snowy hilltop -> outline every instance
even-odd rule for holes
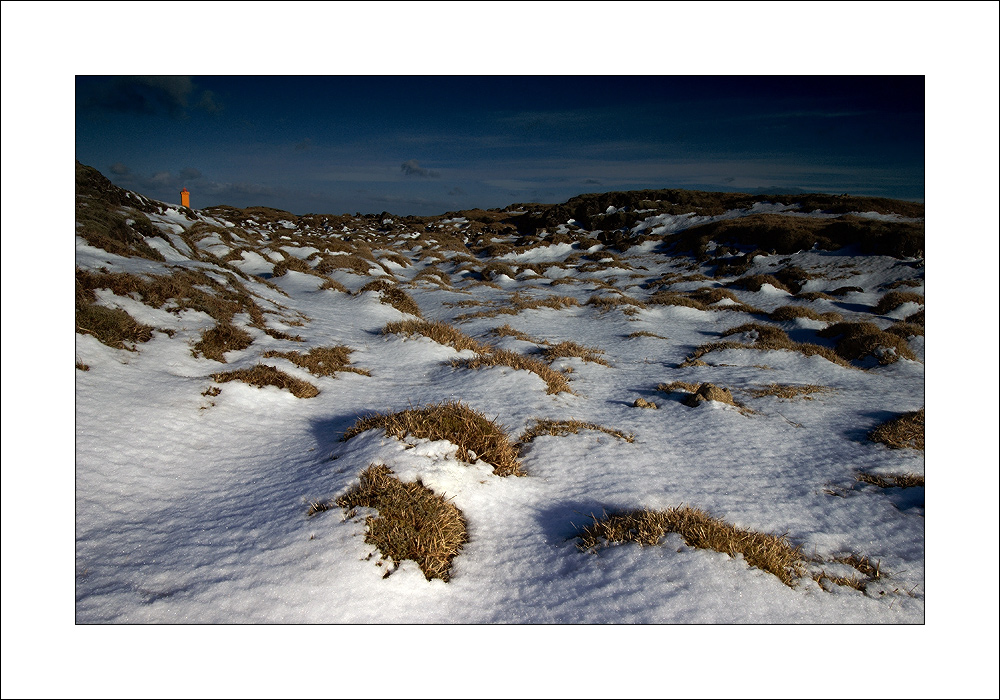
[[[424,217],[295,214],[263,207],[190,209],[117,188],[92,168],[76,163],[76,622],[81,623],[924,623],[924,225],[922,204],[842,195],[750,195],[664,190],[583,195],[561,204],[524,203]]]

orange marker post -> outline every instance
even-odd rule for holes
[[[190,203],[189,192],[185,187],[180,191],[181,196],[181,200],[182,206],[186,208],[190,208]]]

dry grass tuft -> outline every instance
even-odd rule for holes
[[[923,305],[925,303],[922,295],[912,292],[907,292],[891,291],[884,295],[875,306],[872,311],[879,315],[883,315],[897,308],[907,302],[911,302]]]
[[[414,320],[389,322],[382,330],[383,335],[395,334],[409,337],[415,335],[421,335],[443,345],[447,345],[460,351],[470,349],[478,353],[486,353],[490,351],[489,346],[483,344],[468,336],[449,324],[438,321],[433,322]]]
[[[636,331],[631,333],[627,336],[630,340],[631,338],[644,337],[651,337],[660,339],[665,340],[670,340],[666,337],[649,331]]]
[[[769,350],[784,350],[798,352],[806,356],[818,355],[836,364],[847,367],[854,367],[848,361],[830,348],[814,344],[793,342],[781,328],[764,324],[752,323],[738,326],[721,333],[722,337],[743,334],[747,342],[724,341],[711,343],[698,347],[692,355],[681,363],[680,367],[697,366],[703,363],[699,358],[708,353],[719,350],[736,349]]]
[[[629,443],[634,442],[634,436],[615,429],[611,429],[595,424],[572,419],[568,420],[536,419],[534,423],[527,428],[517,441],[520,446],[526,444],[540,436],[563,436],[571,434],[577,434],[582,430],[600,431]]]
[[[619,542],[636,542],[643,546],[655,546],[667,533],[675,532],[680,534],[688,546],[722,552],[734,557],[741,553],[748,564],[773,574],[791,588],[804,571],[804,559],[799,548],[791,545],[785,536],[766,534],[734,526],[697,509],[682,506],[661,511],[646,509],[607,514],[582,530],[580,548],[586,551],[598,547],[602,538],[607,545]]]
[[[585,305],[599,307],[602,311],[606,311],[623,306],[627,306],[639,308],[647,308],[647,304],[627,295],[621,294],[619,295],[609,295],[607,296],[593,295],[588,299]]]
[[[916,336],[924,336],[925,332],[924,325],[906,321],[898,321],[885,330],[887,333],[891,333],[905,339]]]
[[[91,335],[104,344],[110,347],[135,351],[135,344],[148,341],[152,338],[153,328],[139,322],[122,309],[104,307],[95,303],[81,303],[78,297],[75,316],[76,332]],[[132,344],[131,348],[127,343]]]
[[[755,292],[760,292],[764,284],[768,284],[780,290],[786,291],[791,293],[791,289],[773,275],[760,274],[750,276],[742,277],[732,282],[730,286],[744,289]]]
[[[582,359],[586,362],[590,362],[610,367],[610,363],[603,359],[604,351],[597,348],[592,348],[580,345],[571,341],[565,341],[558,344],[547,347],[543,350],[543,355],[548,362],[552,362],[561,357],[577,357]]]
[[[807,400],[812,400],[811,394],[820,393],[829,393],[836,390],[820,385],[789,385],[771,384],[765,386],[742,390],[756,398],[760,398],[766,396],[775,396],[786,399],[793,399],[801,397]]]
[[[543,342],[528,335],[512,327],[508,323],[502,326],[494,328],[489,332],[496,337],[513,337],[519,340],[539,345],[544,344]]]
[[[287,359],[317,376],[326,377],[335,377],[335,372],[349,372],[367,376],[371,376],[367,370],[348,366],[351,349],[345,346],[311,348],[305,355],[295,351],[285,352],[271,350],[264,353],[263,358],[279,357]]]
[[[424,486],[421,482],[405,483],[393,476],[392,470],[381,464],[372,464],[360,476],[360,483],[338,499],[337,504],[350,514],[357,507],[375,508],[379,515],[367,517],[365,542],[378,547],[383,559],[391,559],[396,567],[404,558],[415,561],[428,581],[437,578],[449,582],[451,561],[468,541],[465,520],[461,511],[446,499]]]
[[[676,382],[662,383],[656,386],[657,391],[666,393],[673,393],[677,392],[696,393],[700,385],[681,381],[674,381]]]
[[[345,293],[349,293],[349,290],[342,283],[330,278],[326,278],[322,285],[321,285],[319,289],[336,291]]]
[[[924,487],[924,477],[910,473],[902,474],[896,474],[878,475],[862,471],[857,471],[855,475],[856,480],[861,482],[871,484],[883,488],[889,488],[896,487],[901,488]]]
[[[870,432],[868,438],[873,441],[882,443],[894,449],[910,448],[924,450],[925,414],[925,408],[918,411],[903,414],[880,425]]]
[[[421,318],[422,314],[414,299],[404,291],[391,282],[379,279],[366,284],[359,290],[358,294],[370,291],[377,291],[380,296],[380,302],[392,306],[403,313],[412,315]]]
[[[843,322],[834,324],[817,332],[820,337],[839,338],[835,348],[836,354],[847,360],[860,360],[868,356],[874,357],[882,365],[892,364],[902,358],[916,361],[916,356],[909,347],[905,339],[896,334],[881,330],[878,326],[869,322]]]
[[[539,299],[533,299],[516,292],[511,297],[507,305],[497,307],[482,311],[457,316],[455,320],[466,320],[472,318],[483,317],[490,318],[500,315],[515,315],[525,310],[548,308],[559,310],[580,305],[576,299],[568,296],[552,295]]]
[[[657,409],[660,407],[654,402],[648,401],[640,397],[635,400],[632,407],[642,408]]]
[[[192,354],[196,357],[200,354],[210,359],[220,362],[225,363],[225,353],[244,349],[250,346],[253,340],[250,334],[244,330],[236,327],[229,323],[219,323],[215,326],[203,332],[200,340],[192,350]]]
[[[359,419],[344,435],[340,440],[345,441],[365,431],[380,428],[387,434],[402,439],[407,435],[430,440],[447,440],[458,446],[457,459],[469,463],[481,459],[494,466],[493,473],[499,476],[523,476],[516,448],[510,441],[506,432],[494,421],[488,420],[485,416],[459,401],[450,401],[440,404],[432,404],[422,408],[413,408],[390,414],[373,414]]]
[[[769,314],[769,318],[774,321],[787,321],[799,318],[804,318],[831,323],[843,321],[843,316],[836,312],[830,312],[820,313],[806,307],[794,305],[777,307],[774,311]]]
[[[554,370],[543,362],[508,350],[495,350],[487,354],[480,354],[470,359],[457,359],[452,361],[452,366],[473,369],[478,369],[484,367],[507,366],[517,370],[527,370],[539,376],[547,385],[547,394],[555,394],[563,392],[573,394],[568,382],[563,374]]]
[[[319,391],[316,387],[309,383],[291,376],[273,366],[259,364],[252,368],[212,374],[212,380],[221,383],[232,381],[240,381],[257,387],[274,386],[280,389],[287,389],[295,396],[299,398],[310,398],[318,395]]]

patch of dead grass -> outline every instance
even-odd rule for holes
[[[436,494],[420,482],[404,483],[394,476],[392,470],[382,464],[372,464],[360,476],[359,483],[335,501],[350,518],[357,507],[375,508],[379,514],[367,517],[365,542],[377,547],[384,559],[390,559],[396,567],[404,559],[415,561],[428,581],[437,578],[449,582],[451,561],[469,540],[465,520],[461,511],[441,495]],[[392,573],[388,569],[383,577]]]
[[[518,439],[518,444],[523,445],[528,443],[540,436],[565,436],[571,434],[577,434],[582,430],[599,431],[630,443],[634,442],[634,436],[615,429],[611,429],[597,424],[571,419],[567,420],[535,419],[534,423],[529,426]]]
[[[558,344],[546,347],[543,351],[543,355],[548,362],[552,362],[561,357],[577,357],[587,362],[599,364],[609,367],[611,366],[602,356],[605,352],[599,349],[580,345],[571,341],[565,341]]]
[[[460,401],[450,401],[440,404],[432,404],[422,408],[412,408],[392,414],[373,414],[359,419],[340,439],[345,441],[367,430],[382,429],[386,434],[402,439],[407,435],[430,440],[447,440],[459,447],[456,455],[459,460],[469,463],[481,459],[494,466],[493,473],[499,476],[523,476],[517,454],[517,449],[510,441],[506,432],[499,425]]]
[[[563,392],[574,394],[570,388],[568,381],[563,374],[553,369],[543,362],[527,356],[508,350],[496,349],[487,354],[480,354],[473,358],[456,359],[451,362],[452,366],[470,369],[477,369],[485,367],[506,366],[516,370],[527,370],[537,375],[546,383],[547,389],[546,394],[555,394]]]
[[[925,408],[918,411],[906,413],[881,424],[868,434],[870,440],[884,444],[893,449],[911,448],[920,450],[924,450]]]
[[[192,355],[196,357],[200,354],[210,359],[220,362],[225,363],[225,353],[245,349],[253,343],[252,337],[248,332],[229,323],[218,323],[214,327],[203,332],[199,341],[192,350]]]
[[[626,337],[630,339],[640,337],[651,337],[660,339],[665,340],[670,340],[666,337],[649,331],[636,331],[631,333]]]
[[[259,364],[252,368],[212,374],[212,380],[221,383],[233,381],[240,381],[257,387],[274,386],[280,389],[287,389],[295,396],[299,398],[310,398],[318,395],[319,391],[314,385],[294,377],[270,365]]]
[[[742,389],[754,398],[761,398],[767,396],[776,396],[780,398],[792,400],[801,397],[807,400],[812,400],[812,394],[823,393],[830,393],[835,391],[834,389],[819,385],[786,385],[773,383],[771,384],[754,388]]]
[[[899,335],[882,330],[871,322],[840,322],[816,332],[819,337],[838,338],[835,348],[836,354],[847,360],[860,360],[866,357],[873,357],[882,365],[892,364],[902,358],[916,361],[916,357],[904,338]]]
[[[752,323],[741,325],[723,332],[721,336],[743,335],[747,342],[726,341],[710,343],[698,347],[690,357],[680,364],[681,367],[704,365],[700,358],[711,352],[730,349],[772,350],[783,350],[797,352],[807,356],[818,355],[836,364],[847,367],[854,367],[847,360],[830,348],[810,343],[799,343],[792,341],[782,329],[764,324]]]
[[[409,337],[420,335],[428,338],[440,344],[449,346],[459,351],[468,349],[480,353],[490,352],[490,347],[468,336],[449,324],[438,321],[406,320],[388,323],[382,330],[383,335],[393,334]]]
[[[552,295],[539,299],[534,299],[516,292],[510,297],[508,304],[491,308],[487,310],[457,316],[455,320],[465,320],[480,317],[490,318],[500,315],[515,315],[526,310],[548,308],[559,310],[580,305],[576,299],[568,296]]]
[[[585,551],[595,549],[604,541],[605,546],[622,542],[635,542],[643,546],[655,546],[667,534],[673,532],[679,533],[688,546],[721,552],[733,557],[740,553],[749,565],[773,574],[791,588],[804,573],[805,561],[799,548],[791,545],[786,536],[762,533],[735,526],[711,516],[702,510],[682,506],[660,511],[647,509],[607,513],[582,530],[579,547]]]
[[[286,352],[271,350],[264,353],[263,358],[280,357],[286,359],[316,376],[327,377],[335,377],[337,372],[347,372],[359,374],[365,376],[371,376],[369,371],[359,368],[349,366],[349,357],[353,350],[345,346],[313,347],[305,355],[295,351]]]
[[[534,338],[512,327],[508,323],[502,326],[494,328],[489,332],[496,337],[513,337],[519,340],[539,345],[545,344],[544,342]]]
[[[886,314],[904,304],[910,302],[923,305],[925,303],[922,295],[912,292],[890,291],[882,297],[873,309],[874,313],[881,315]]]
[[[855,476],[856,480],[861,482],[871,484],[883,488],[891,488],[896,487],[901,488],[924,487],[924,477],[910,473],[878,475],[862,471],[856,471]]]
[[[800,318],[805,318],[830,323],[834,323],[843,321],[843,316],[836,312],[826,312],[820,313],[806,307],[794,305],[780,306],[769,314],[769,318],[774,321],[788,321]]]
[[[657,409],[660,407],[654,402],[648,401],[640,397],[634,401],[633,406],[639,408]]]

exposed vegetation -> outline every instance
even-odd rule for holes
[[[335,346],[331,347],[314,347],[304,354],[294,351],[285,352],[272,350],[264,353],[263,358],[281,357],[289,360],[298,366],[305,369],[314,375],[322,377],[335,377],[336,372],[347,372],[359,374],[365,376],[371,376],[369,371],[359,368],[349,366],[349,357],[353,350],[345,346]]]
[[[382,558],[391,560],[395,566],[407,559],[415,561],[428,581],[437,578],[449,582],[451,561],[468,541],[465,519],[461,511],[441,495],[436,494],[420,482],[404,483],[394,476],[392,470],[381,464],[371,464],[360,476],[359,484],[337,499],[336,503],[344,509],[348,517],[352,517],[357,507],[375,508],[379,514],[367,516],[365,542],[374,545],[382,554]],[[388,568],[383,577],[390,575]]]
[[[387,434],[401,439],[408,435],[429,440],[447,440],[459,447],[456,455],[459,460],[470,463],[480,458],[494,467],[493,473],[499,476],[523,476],[515,445],[511,443],[506,432],[496,423],[470,407],[458,401],[449,401],[441,404],[432,404],[422,408],[412,408],[392,414],[373,414],[360,419],[340,438],[345,441],[367,430],[382,429]]]
[[[911,448],[920,450],[924,449],[925,408],[918,411],[906,413],[881,424],[868,434],[870,440],[884,444],[893,449]]]
[[[577,434],[582,430],[599,431],[630,443],[634,441],[634,436],[615,429],[610,429],[594,423],[570,419],[570,420],[536,419],[522,434],[518,440],[519,445],[527,444],[539,436],[563,436],[571,434]]]
[[[734,557],[740,553],[749,565],[773,574],[790,587],[804,574],[804,559],[799,548],[792,546],[785,536],[772,535],[737,527],[709,515],[703,511],[685,506],[659,511],[647,509],[607,513],[600,519],[595,517],[592,524],[582,529],[579,547],[584,550],[591,550],[599,546],[603,539],[606,546],[616,543],[635,542],[643,546],[655,546],[667,533],[678,532],[688,546],[722,552]]]
[[[240,381],[258,387],[274,386],[280,389],[287,389],[295,396],[299,398],[310,398],[318,395],[319,391],[314,385],[294,377],[270,365],[259,364],[252,368],[212,374],[212,378],[215,382],[222,383],[233,381]]]
[[[485,345],[463,333],[450,324],[438,321],[433,322],[413,320],[389,322],[382,330],[383,335],[395,334],[408,337],[419,335],[426,337],[440,344],[449,346],[460,351],[469,349],[479,353],[485,353],[490,351],[489,346]]]
[[[464,358],[452,361],[452,366],[471,369],[476,369],[487,367],[506,366],[516,370],[527,370],[537,375],[546,383],[547,389],[546,394],[555,394],[563,392],[573,393],[565,376],[539,360],[508,350],[496,349],[489,353],[478,355],[474,358],[468,359]]]

